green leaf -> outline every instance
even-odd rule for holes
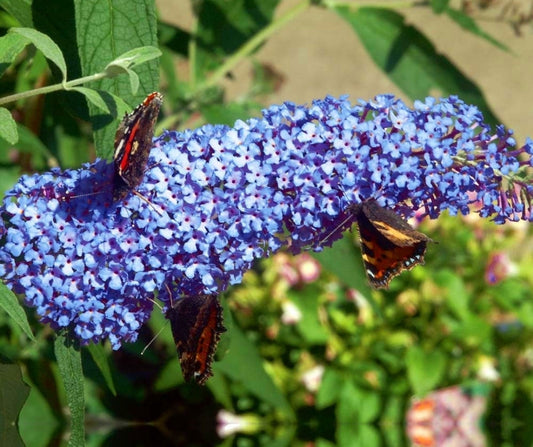
[[[454,326],[450,325],[453,329],[450,335],[460,342],[463,345],[465,345],[471,348],[478,348],[491,343],[493,329],[492,325],[483,318],[477,315],[471,314],[454,327]]]
[[[107,114],[111,114],[112,112],[104,99],[101,94],[97,91],[90,88],[82,87],[74,87],[68,90],[76,91],[84,95],[87,100],[99,109]]]
[[[461,277],[460,277],[454,272],[446,268],[435,273],[434,276],[435,282],[445,290],[447,303],[451,309],[459,318],[463,319],[468,318],[471,314],[469,307],[470,296]]]
[[[416,395],[420,397],[436,387],[442,379],[444,375],[446,367],[446,355],[439,350],[435,349],[430,352],[426,352],[421,348],[417,346],[413,346],[408,349],[406,356],[406,363],[409,381]]]
[[[19,416],[19,430],[26,447],[46,447],[52,445],[52,440],[55,434],[60,431],[60,424],[50,406],[50,403],[34,384],[31,384],[31,388],[29,396]],[[44,380],[48,382],[53,375],[49,370],[42,374],[48,374]]]
[[[12,145],[17,143],[18,140],[17,125],[15,121],[12,117],[11,112],[7,109],[3,107],[0,107],[0,136]]]
[[[450,8],[445,8],[444,10],[449,17],[455,22],[463,29],[486,40],[495,46],[507,52],[512,52],[507,46],[496,39],[481,29],[477,24],[473,18],[459,10],[454,9]]]
[[[449,0],[431,0],[430,5],[431,3],[432,10],[437,14],[444,12],[446,8],[449,3]]]
[[[109,62],[121,57],[130,50],[136,49],[137,55],[133,60],[140,85],[139,92],[132,95],[130,77],[120,76],[95,82],[90,85],[95,89],[109,92],[124,99],[129,104],[139,104],[147,94],[157,90],[159,79],[159,69],[157,61],[153,60],[137,67],[139,61],[150,59],[154,54],[152,49],[137,48],[157,45],[157,30],[155,5],[153,0],[138,0],[134,2],[127,0],[115,0],[111,3],[105,2],[89,2],[85,0],[74,0],[75,18],[78,47],[83,76],[105,71]],[[97,107],[89,103],[90,114],[93,126],[96,155],[103,158],[111,158],[115,134],[120,116],[113,124],[108,115],[102,115]]]
[[[22,35],[8,33],[0,38],[0,76],[2,76],[5,72],[27,45],[27,41]]]
[[[20,304],[15,294],[3,284],[0,282],[0,306],[10,317],[26,334],[31,340],[35,340],[34,336],[29,325],[26,314],[23,308]]]
[[[318,260],[324,268],[334,274],[349,287],[357,290],[361,292],[369,302],[375,315],[381,316],[381,312],[380,308],[372,297],[371,292],[364,269],[360,251],[355,246],[351,234],[347,231],[343,238],[335,242],[332,247],[326,248],[321,252],[311,252],[312,256]]]
[[[414,27],[405,24],[403,16],[391,10],[372,8],[361,8],[356,11],[352,11],[345,7],[334,8],[353,28],[374,61],[395,84],[413,100],[422,99],[428,96],[442,96],[457,95],[467,103],[476,104],[484,114],[485,121],[490,124],[496,124],[500,122],[493,114],[476,84],[455,67],[449,59],[438,53],[432,43]]]
[[[322,409],[337,402],[343,387],[345,380],[343,376],[337,371],[330,367],[326,368],[326,369],[318,391],[316,405],[317,409]]]
[[[127,52],[109,64],[108,65],[105,70],[109,77],[113,77],[122,74],[127,74],[129,78],[131,90],[134,94],[137,93],[139,86],[139,77],[132,69],[134,66],[139,65],[153,59],[160,57],[162,53],[158,48],[150,46],[144,46],[146,47],[137,48]]]
[[[84,389],[83,385],[84,381],[80,351],[73,344],[64,332],[57,336],[54,345],[55,354],[60,374],[64,384],[66,396],[70,412],[71,420],[69,446],[81,446],[85,444],[84,414],[85,414],[84,395]]]
[[[352,382],[346,382],[340,393],[339,402],[336,408],[337,422],[337,440],[339,446],[379,447],[380,443],[379,436],[373,427],[369,425],[379,414],[380,406],[380,399],[379,394],[357,388]]]
[[[20,168],[14,165],[9,167],[3,168],[0,167],[0,195],[3,195],[7,190],[12,188],[15,183],[19,180],[20,176]]]
[[[265,0],[259,1],[237,0],[230,1],[224,0],[207,0],[202,2],[199,14],[196,40],[199,44],[196,49],[196,60],[194,60],[197,75],[200,79],[204,78],[207,72],[219,66],[225,57],[234,53],[261,30],[271,23],[277,6],[281,2],[277,0]]]
[[[95,363],[99,369],[106,383],[112,394],[116,396],[116,391],[112,376],[111,371],[109,364],[109,358],[101,344],[89,344],[87,348],[93,359]]]
[[[253,116],[258,116],[262,107],[258,104],[249,102],[250,103],[237,103],[215,104],[209,104],[211,105],[201,107],[201,112],[209,123],[224,124],[231,126],[238,120],[243,120]]]
[[[136,48],[135,48],[124,53],[111,62],[106,66],[105,70],[111,77],[127,71],[137,66],[162,56],[162,52],[157,47],[151,46],[145,46]]]
[[[43,53],[45,57],[55,63],[55,65],[61,70],[63,81],[67,81],[67,68],[66,63],[60,48],[50,37],[34,29],[26,28],[11,28],[10,32],[16,33],[24,37]]]
[[[263,361],[256,348],[246,337],[235,324],[231,330],[231,349],[220,362],[215,362],[213,366],[214,374],[218,374],[222,373],[229,377],[233,380],[238,382],[252,394],[280,409],[285,412],[285,417],[293,420],[294,417],[292,409],[282,392],[278,389],[270,377],[265,371],[263,365]]]
[[[31,11],[32,4],[32,0],[0,0],[0,6],[10,13],[22,26],[27,27],[33,27],[32,14],[32,9]]]
[[[356,249],[351,235],[347,232],[342,239],[335,242],[332,247],[326,248],[320,252],[313,252],[312,255],[329,271],[335,274],[338,278],[349,286],[362,291],[362,293],[369,292],[369,288],[364,270],[360,252]]]
[[[0,445],[13,447],[24,446],[17,429],[17,422],[19,414],[29,394],[29,388],[22,379],[22,375],[19,366],[14,364],[0,364]]]
[[[318,345],[326,344],[328,337],[328,333],[319,319],[319,302],[320,294],[315,287],[309,286],[304,291],[292,292],[288,292],[289,299],[294,303],[301,313],[301,318],[297,325],[298,330],[307,343]]]

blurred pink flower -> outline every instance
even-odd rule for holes
[[[293,287],[301,284],[305,284],[313,282],[319,278],[321,271],[320,263],[307,253],[302,254],[294,257],[290,257],[285,254],[280,254],[275,256],[275,262],[277,266],[279,274],[287,281],[289,285]]]
[[[517,270],[516,265],[512,263],[508,256],[505,252],[494,252],[490,257],[486,267],[485,274],[485,278],[486,282],[490,285],[494,285],[498,283],[506,278],[511,275],[516,274]]]
[[[308,253],[303,253],[295,258],[295,265],[299,274],[301,283],[310,283],[315,281],[319,278],[321,271],[321,264]]]
[[[486,443],[485,437],[481,429],[481,420],[486,410],[487,398],[483,395],[473,395],[459,386],[455,386],[432,392],[422,399],[413,399],[406,416],[407,434],[414,447],[484,447]]]

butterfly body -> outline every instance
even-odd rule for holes
[[[363,261],[370,285],[375,288],[388,288],[391,279],[399,274],[404,270],[408,270],[419,264],[423,264],[427,243],[432,240],[424,234],[415,230],[404,220],[393,211],[382,207],[374,200],[368,200],[356,206],[352,210],[358,223]]]
[[[193,380],[203,385],[212,374],[211,366],[221,334],[226,331],[223,324],[222,309],[216,295],[202,295],[187,296],[180,299],[167,311],[166,316],[170,321],[172,332],[175,342],[184,378],[187,382]]]
[[[136,189],[142,181],[146,168],[152,143],[155,125],[162,102],[162,94],[155,92],[147,96],[145,100],[132,112],[124,117],[116,132],[115,138],[114,165],[115,169],[113,199],[117,201],[122,199],[130,192]]]

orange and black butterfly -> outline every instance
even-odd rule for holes
[[[144,101],[129,114],[125,115],[117,130],[115,137],[114,165],[115,171],[113,196],[115,201],[121,200],[130,192],[135,190],[143,180],[150,152],[156,122],[163,99],[162,95],[156,91],[146,97]]]
[[[172,305],[165,315],[170,321],[172,332],[178,353],[183,375],[186,381],[194,380],[199,384],[203,385],[212,374],[211,366],[221,334],[227,330],[223,324],[222,310],[217,295],[198,294],[181,298]]]
[[[382,207],[376,201],[371,199],[353,207],[352,211],[358,223],[363,261],[370,285],[375,288],[388,288],[390,281],[404,270],[408,270],[419,264],[423,264],[427,242],[432,240],[424,234],[415,230],[404,220],[393,211]]]

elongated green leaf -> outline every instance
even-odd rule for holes
[[[108,2],[89,2],[85,0],[75,0],[75,17],[78,46],[83,76],[104,71],[109,63],[130,50],[140,47],[157,45],[157,31],[155,6],[153,0],[138,0],[134,2],[127,0],[115,0]],[[131,94],[130,76],[120,76],[95,82],[91,87],[122,97],[131,105],[140,103],[147,94],[157,89],[159,78],[159,69],[156,59],[135,68],[141,86],[137,94]],[[89,104],[97,156],[109,159],[112,153],[115,133],[121,114],[112,125],[109,115],[104,115],[93,105]]]
[[[0,107],[0,136],[4,139],[11,144],[16,144],[18,140],[17,126],[16,123],[12,117],[11,113],[7,108]]]
[[[84,381],[80,351],[75,347],[70,339],[63,333],[57,336],[54,346],[55,354],[59,370],[64,383],[66,396],[70,411],[71,421],[69,446],[81,446],[85,445],[85,440],[84,417],[85,412],[84,397],[84,389],[83,385]]]
[[[215,362],[213,366],[214,374],[223,373],[234,380],[239,382],[251,393],[265,401],[284,411],[286,417],[292,416],[292,409],[282,393],[275,385],[270,377],[265,371],[263,367],[263,361],[256,348],[239,329],[235,324],[231,330],[231,348],[224,358],[219,362]]]
[[[17,298],[11,290],[7,288],[4,284],[0,283],[0,306],[10,317],[15,323],[17,323],[30,339],[35,340],[35,339],[28,322],[27,317],[24,311]]]
[[[511,50],[504,44],[493,37],[478,26],[474,19],[469,16],[461,11],[449,7],[445,9],[446,14],[455,22],[465,30],[482,38],[486,40],[495,46],[507,52],[511,52]]]
[[[113,394],[116,395],[116,391],[108,360],[108,356],[104,350],[103,346],[100,344],[90,344],[88,347],[88,351],[89,351],[95,363],[99,369],[108,387]]]
[[[31,8],[32,4],[31,0],[0,0],[0,6],[2,7],[18,20],[20,24],[25,27],[32,27],[33,24],[32,19],[32,13]]]
[[[109,63],[106,67],[106,72],[112,72],[116,69],[118,73],[123,72],[161,56],[162,52],[157,47],[151,46],[144,46],[128,51]]]
[[[434,96],[436,90],[441,96],[457,95],[466,102],[477,105],[484,114],[485,121],[493,125],[499,122],[490,109],[477,85],[454,66],[448,58],[438,53],[432,43],[414,27],[406,24],[403,17],[394,11],[374,8],[362,8],[355,11],[342,7],[335,10],[351,25],[374,61],[398,87],[402,89],[411,99],[422,99],[430,95]]]
[[[312,253],[312,256],[318,260],[324,268],[333,273],[343,282],[348,286],[361,292],[368,300],[373,310],[377,315],[381,315],[380,308],[372,298],[370,290],[364,269],[360,252],[356,248],[354,244],[353,239],[347,231],[342,239],[335,242],[332,247],[324,249],[322,252]]]
[[[130,82],[130,87],[133,94],[137,93],[139,86],[139,78],[135,71],[132,70],[133,67],[141,64],[161,56],[161,51],[155,47],[145,46],[146,47],[137,48],[127,52],[107,65],[106,72],[111,78],[120,74],[124,74],[128,75]]]
[[[201,78],[209,71],[220,65],[224,57],[234,53],[254,35],[269,24],[272,19],[279,0],[266,0],[258,1],[236,0],[232,1],[222,0],[208,0],[202,2],[199,15],[197,58],[196,62],[197,74]]]
[[[417,396],[421,396],[434,388],[440,381],[444,374],[446,366],[446,358],[445,354],[438,350],[427,352],[417,346],[413,346],[407,351],[406,358],[406,363],[409,381]]]
[[[27,44],[27,39],[20,35],[12,33],[8,33],[0,38],[0,76],[2,76],[7,69],[14,61],[19,54],[20,54]]]
[[[29,394],[29,388],[23,381],[20,366],[11,364],[0,364],[0,445],[13,447],[24,446],[17,429],[17,420],[20,412]]]
[[[10,32],[16,33],[24,37],[43,53],[45,57],[53,62],[61,70],[63,81],[67,81],[67,68],[66,63],[60,48],[50,37],[34,29],[26,28],[12,28]]]

